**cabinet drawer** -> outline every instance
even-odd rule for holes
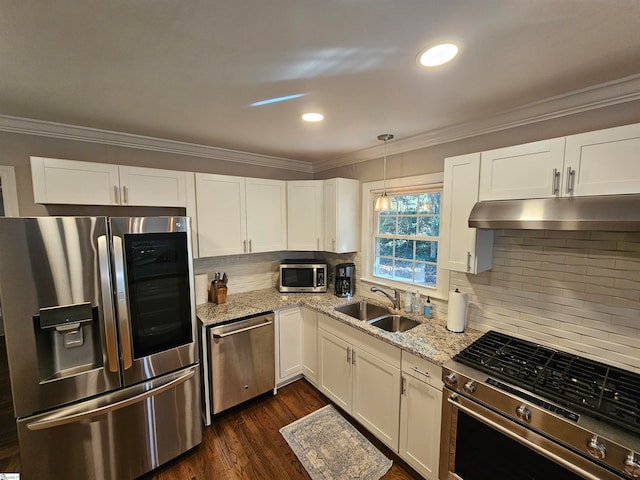
[[[402,372],[406,374],[410,375],[439,389],[442,389],[443,384],[441,379],[442,369],[440,366],[428,361],[408,352],[404,351],[402,353]]]

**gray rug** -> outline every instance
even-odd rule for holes
[[[330,404],[280,429],[281,433],[313,480],[344,480],[348,479],[369,480],[378,480],[392,467],[392,461],[388,459],[378,450]]]

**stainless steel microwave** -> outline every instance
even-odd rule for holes
[[[314,293],[327,291],[327,264],[314,259],[294,259],[281,261],[280,269],[279,292],[303,292]]]

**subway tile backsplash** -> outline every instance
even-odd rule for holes
[[[482,330],[494,329],[631,370],[640,372],[640,232],[580,232],[501,230],[495,232],[493,269],[476,276],[459,273],[451,273],[451,287],[469,293],[468,326]]]

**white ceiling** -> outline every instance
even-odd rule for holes
[[[512,123],[528,116],[544,114],[545,99],[575,98],[583,102],[585,92],[640,75],[640,0],[97,0],[1,0],[0,5],[0,114],[142,135],[316,163],[338,160],[380,145],[378,134],[395,133],[395,142],[430,137],[464,126],[468,132],[501,115]],[[417,66],[418,51],[441,40],[454,40],[461,46],[461,54],[450,64],[429,70]],[[309,109],[326,114],[323,124],[303,124],[298,116]],[[255,101],[292,94],[305,94],[295,100],[251,108]]]

